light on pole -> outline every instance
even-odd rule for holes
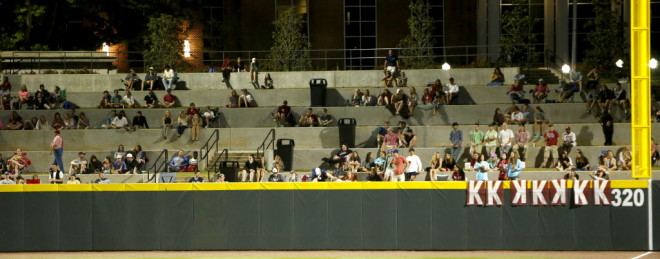
[[[649,67],[652,69],[656,69],[658,66],[658,61],[654,58],[652,58],[649,62]]]
[[[442,70],[443,70],[447,71],[451,69],[451,67],[446,61],[442,66]]]
[[[623,67],[624,62],[620,59],[618,59],[615,63],[616,66],[620,68],[624,68]]]

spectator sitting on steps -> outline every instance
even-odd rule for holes
[[[134,86],[137,90],[136,86],[138,86],[142,85],[141,80],[134,69],[131,68],[125,78],[121,81],[126,88],[127,91],[133,90]],[[139,90],[142,88],[138,89]]]
[[[142,128],[149,129],[149,125],[148,125],[146,117],[144,116],[143,115],[141,111],[138,111],[136,115],[133,119],[133,126],[132,126],[134,131],[138,129],[138,128]]]
[[[177,97],[172,94],[171,93],[171,89],[167,89],[167,94],[163,97],[163,101],[160,105],[166,108],[170,108],[175,106]]]
[[[277,108],[274,114],[274,120],[276,124],[278,127],[282,127],[287,124],[288,116],[289,116],[291,111],[291,107],[288,106],[288,102],[285,100],[282,105]]]
[[[78,158],[71,161],[70,165],[69,174],[72,175],[82,173],[86,173],[86,170],[88,165],[88,161],[85,157],[85,152],[79,152],[78,157]]]
[[[148,90],[153,90],[156,88],[154,87],[158,79],[158,76],[155,71],[153,67],[149,67],[148,72],[146,73],[144,81],[142,81],[141,85],[141,89],[143,90],[150,89]],[[148,84],[148,88],[146,87]]]
[[[505,78],[499,67],[496,67],[490,77],[489,83],[487,83],[487,86],[500,86],[504,84],[505,80]]]
[[[188,161],[187,157],[184,156],[184,151],[180,150],[177,155],[178,156],[173,157],[169,165],[169,171],[178,172],[187,167],[188,165]]]

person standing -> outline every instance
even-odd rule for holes
[[[500,154],[508,154],[512,147],[513,140],[515,139],[515,136],[512,130],[508,128],[508,123],[504,122],[502,125],[502,129],[500,130],[498,138],[500,142]]]
[[[480,127],[479,123],[475,123],[474,128],[474,130],[469,133],[470,141],[470,154],[472,155],[475,153],[480,153],[482,152],[484,137],[484,132],[480,130]]]
[[[50,146],[51,148],[50,155],[54,154],[54,159],[53,163],[58,165],[60,171],[64,171],[63,160],[62,162],[63,148],[63,139],[60,134],[60,130],[58,129],[54,131],[55,136],[52,141]]]
[[[557,146],[558,142],[559,134],[554,128],[553,124],[548,125],[548,131],[543,135],[546,141],[546,145],[544,149],[544,159],[541,168],[545,168],[548,159],[552,154],[553,162],[547,168],[553,168],[557,164],[559,156],[558,155],[558,148]]]
[[[564,152],[565,150],[568,155],[571,152],[572,148],[576,146],[576,136],[574,132],[571,132],[571,128],[572,127],[569,126],[565,127],[565,131],[562,135],[563,144]]]
[[[462,131],[458,129],[458,123],[454,122],[452,125],[453,130],[450,133],[451,149],[450,147],[451,154],[453,158],[455,161],[459,161],[460,151],[461,151],[463,138]]]
[[[392,166],[393,170],[391,177],[391,181],[395,182],[398,181],[403,182],[405,181],[405,177],[404,172],[406,172],[406,169],[408,164],[406,158],[402,156],[401,157],[397,150],[393,150],[394,158],[388,163]]]
[[[612,145],[612,138],[614,131],[613,117],[611,115],[608,110],[604,110],[600,118],[600,121],[605,139],[605,144],[603,145],[608,146]]]

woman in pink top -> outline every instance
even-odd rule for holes
[[[27,89],[26,85],[24,83],[21,87],[20,91],[18,92],[19,98],[19,108],[23,109],[22,108],[23,104],[27,104],[28,101],[31,93]]]

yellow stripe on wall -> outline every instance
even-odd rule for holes
[[[92,191],[96,192],[111,191],[222,191],[245,190],[395,190],[418,189],[459,190],[465,190],[468,186],[467,182],[451,181],[444,182],[320,182],[298,183],[165,183],[161,184],[147,183],[117,184],[78,184],[74,185],[64,184],[10,185],[0,185],[0,192],[83,192]],[[644,180],[611,180],[611,188],[620,189],[628,188],[635,189],[644,189],[649,187],[648,181]],[[505,189],[510,189],[512,184],[508,181],[502,181],[502,187]],[[572,188],[572,181],[567,181],[567,188]],[[528,188],[531,188],[531,182],[528,181]]]

